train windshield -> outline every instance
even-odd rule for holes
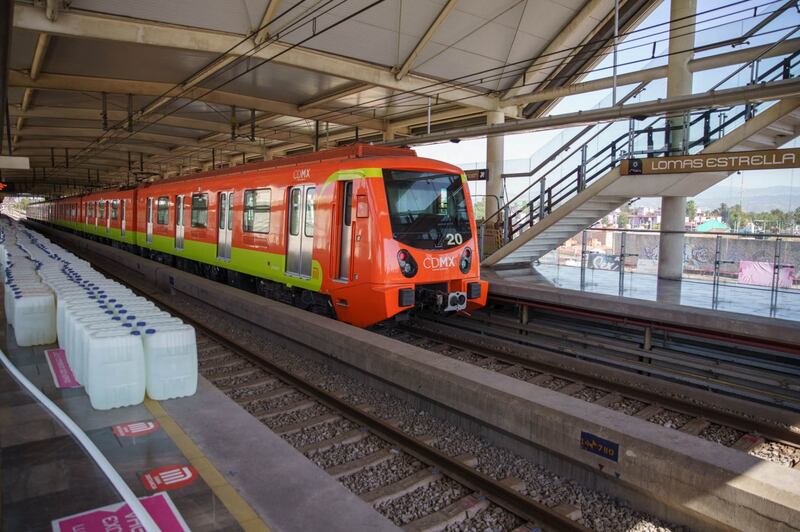
[[[471,238],[471,228],[461,176],[454,174],[392,170],[383,170],[391,224],[394,239],[407,245],[421,249],[444,249],[458,246]]]

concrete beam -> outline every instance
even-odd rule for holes
[[[623,119],[640,116],[651,116],[662,115],[690,110],[739,104],[749,101],[770,101],[793,97],[800,95],[800,79],[790,79],[757,85],[694,94],[687,96],[603,108],[522,120],[494,126],[479,126],[405,138],[382,144],[391,145],[418,144],[445,141],[455,137],[462,138],[472,138],[495,134],[502,134],[549,129]]]
[[[41,107],[37,106],[24,112],[15,108],[10,109],[10,116],[49,118],[57,118],[100,121],[100,109],[82,108],[50,107]],[[148,116],[144,123],[157,122],[162,125],[230,135],[230,125],[226,123],[182,117],[177,115],[166,116],[155,113]],[[289,131],[274,132],[268,128],[256,128],[257,139],[280,140],[286,140],[290,138],[296,141],[303,139],[313,142],[310,136]],[[121,121],[127,119],[127,112],[119,110],[108,110],[108,118],[115,121]],[[270,114],[263,119],[269,119],[275,116]],[[262,117],[258,117],[255,123],[259,124]]]
[[[33,127],[25,129],[25,135],[31,137],[77,137],[96,138],[101,137],[104,133],[103,129],[73,127]],[[195,146],[199,145],[199,140],[188,137],[182,137],[153,133],[141,132],[136,134],[135,138],[141,141],[160,143],[162,144]]]
[[[356,82],[341,88],[321,94],[298,105],[298,110],[301,111],[311,108],[355,94],[362,92],[370,88],[371,84]]]
[[[57,148],[61,149],[66,148],[79,150],[87,147],[90,142],[73,139],[50,139],[46,140],[38,139],[24,139],[18,144],[17,149],[34,148]],[[129,151],[135,154],[139,153],[152,154],[170,154],[170,149],[158,147],[146,144],[137,144],[132,142],[115,144],[114,150]]]
[[[269,29],[268,27],[274,17],[281,0],[268,0],[268,2],[258,27],[260,28],[253,40],[256,45],[259,45],[265,42],[269,36]]]
[[[531,62],[523,74],[516,79],[511,88],[503,93],[500,101],[505,101],[526,92],[532,92],[558,68],[579,52],[578,45],[600,24],[606,19],[615,6],[614,0],[590,0],[567,24],[549,44],[541,54]],[[535,4],[530,5],[535,9]]]
[[[160,96],[174,89],[174,84],[154,81],[142,81],[59,74],[42,73],[37,80],[33,80],[24,72],[16,70],[9,70],[9,86],[26,87],[49,90],[96,92],[103,92],[117,94],[129,94],[149,96]],[[212,103],[307,119],[314,119],[320,116],[326,116],[329,122],[362,127],[367,129],[380,130],[384,127],[383,121],[361,116],[333,112],[322,109],[307,109],[301,112],[292,104],[234,93],[219,91],[208,92],[205,88],[195,87],[187,90],[181,97]]]
[[[743,49],[727,53],[704,57],[691,60],[688,65],[690,72],[696,72],[734,65],[748,63],[760,57],[765,58],[774,57],[789,54],[800,50],[800,38],[788,40],[774,46],[770,44]],[[555,88],[503,99],[503,105],[520,105],[551,100],[568,96],[612,88],[613,84],[613,77],[605,77],[590,81],[572,84],[564,87]],[[661,66],[617,75],[617,86],[653,81],[667,76],[667,66]]]
[[[247,43],[240,44],[241,35],[192,28],[136,19],[108,16],[74,10],[61,14],[56,22],[47,21],[38,8],[17,3],[14,14],[14,26],[31,31],[45,31],[55,35],[160,46],[196,52],[227,53],[238,56],[252,51],[252,45]],[[264,59],[280,64],[388,88],[398,91],[429,95],[435,86],[440,99],[489,110],[498,110],[498,99],[479,92],[440,82],[431,78],[409,75],[400,80],[395,79],[394,73],[388,68],[335,55],[275,42],[251,55],[256,59]],[[515,114],[515,110],[510,108],[509,113]]]
[[[50,35],[43,32],[38,36],[36,45],[29,74],[30,78],[34,80],[38,78],[50,40]],[[33,97],[33,90],[30,88],[26,88],[23,94],[21,105],[21,109],[24,111],[28,109]],[[24,119],[21,117],[17,119],[16,125],[17,133],[13,138],[12,144],[16,144],[19,139],[19,131],[24,127]]]
[[[413,65],[415,60],[432,38],[436,31],[447,18],[453,9],[457,6],[458,0],[449,0],[442,8],[434,20],[412,50],[408,56],[397,69],[395,75],[395,79],[399,81],[407,74]]]

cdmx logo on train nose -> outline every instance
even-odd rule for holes
[[[447,269],[445,268],[455,267],[456,263],[456,260],[454,256],[448,257],[435,257],[428,254],[423,261],[423,267],[427,269],[434,270]]]

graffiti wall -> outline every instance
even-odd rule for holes
[[[734,280],[739,277],[741,261],[774,264],[776,253],[776,240],[754,237],[722,237],[720,243],[721,277]],[[698,235],[686,235],[684,249],[684,270],[687,276],[708,277],[713,276],[717,241],[716,235]],[[659,234],[629,233],[625,236],[626,270],[642,273],[656,273],[659,253]],[[587,268],[618,270],[620,265],[620,256],[622,232],[587,231]],[[569,240],[554,254],[547,256],[543,262],[580,266],[581,236],[577,235],[574,239]],[[794,272],[800,272],[800,239],[782,239],[778,245],[779,261],[783,265],[794,266]],[[794,286],[800,288],[800,273],[794,275]]]

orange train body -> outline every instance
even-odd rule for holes
[[[368,326],[421,306],[449,313],[485,306],[488,285],[480,279],[475,221],[465,176],[459,168],[439,161],[418,157],[412,150],[357,145],[142,184],[135,187],[111,189],[30,205],[27,216],[212,277],[246,285],[302,307],[326,307],[331,315],[357,326]]]

